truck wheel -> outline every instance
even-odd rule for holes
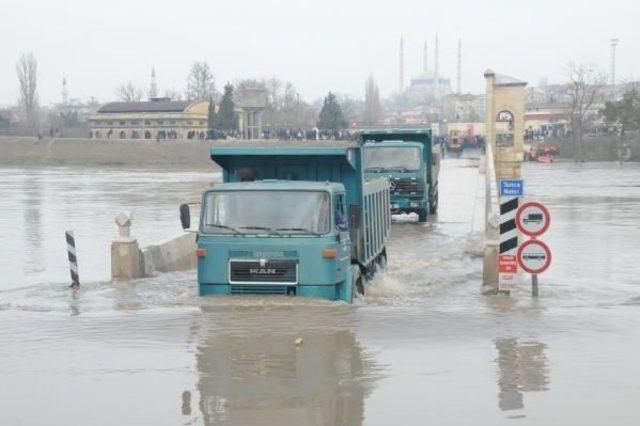
[[[365,295],[364,282],[362,275],[363,274],[358,273],[358,275],[355,281],[355,289],[358,295]]]
[[[439,202],[439,194],[437,191],[435,195],[432,199],[430,203],[430,213],[433,214],[437,214]]]
[[[386,272],[387,268],[387,258],[385,253],[384,252],[379,255],[379,256],[377,260],[378,271],[381,272]]]
[[[427,222],[427,210],[425,209],[420,209],[417,211],[418,215],[418,221],[421,223]]]

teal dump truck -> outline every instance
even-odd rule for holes
[[[273,294],[316,297],[351,303],[356,292],[364,293],[365,283],[378,270],[386,265],[386,243],[391,223],[389,182],[386,177],[365,181],[362,163],[362,150],[357,142],[319,142],[289,143],[280,141],[216,142],[211,149],[211,159],[222,168],[223,182],[206,188],[202,196],[197,242],[199,295]],[[179,208],[183,228],[190,229],[189,205],[183,204]]]
[[[363,145],[363,159],[366,179],[373,179],[386,176],[390,179],[391,195],[391,210],[395,213],[416,213],[420,222],[426,222],[428,215],[437,213],[439,196],[438,185],[439,166],[441,153],[439,144],[432,144],[432,135],[430,130],[416,129],[389,129],[383,130],[363,131],[359,133],[359,139]]]

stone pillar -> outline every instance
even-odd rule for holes
[[[487,204],[485,212],[486,238],[484,261],[483,281],[485,285],[485,294],[495,294],[498,290],[498,276],[497,267],[499,255],[499,243],[500,237],[499,228],[500,205],[497,184],[500,179],[519,179],[521,175],[521,164],[523,160],[524,104],[524,89],[527,83],[523,81],[488,70],[484,74],[486,81],[486,132],[487,138],[486,142]]]
[[[485,128],[486,138],[486,144],[491,144],[495,152],[495,116],[494,111],[495,109],[493,87],[495,74],[492,70],[487,70],[484,75],[486,80],[486,115],[485,120],[486,124]]]
[[[494,150],[495,165],[497,178],[520,178],[521,172],[521,164],[523,160],[524,104],[524,89],[527,83],[509,76],[497,74],[488,69],[484,75],[487,82],[487,115],[486,119],[487,125],[487,143],[491,143]]]
[[[126,279],[139,278],[144,276],[144,267],[140,249],[137,240],[130,237],[131,215],[123,212],[116,217],[115,221],[118,228],[118,238],[113,241],[111,247],[111,271],[112,279]]]
[[[240,137],[242,140],[245,136],[244,129],[244,114],[246,113],[242,109],[238,115],[238,129],[240,133],[241,136]]]

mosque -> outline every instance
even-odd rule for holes
[[[403,94],[407,101],[411,104],[425,104],[435,102],[452,93],[452,84],[450,79],[440,73],[439,64],[439,43],[437,35],[435,39],[434,60],[433,70],[429,68],[428,51],[428,46],[425,41],[423,51],[423,68],[421,73],[415,77],[411,78],[409,86],[405,87],[404,76],[404,43],[402,38],[400,42],[399,87],[399,93]],[[458,62],[460,62],[460,54],[461,46],[459,42],[458,49]],[[458,93],[460,89],[458,86]]]

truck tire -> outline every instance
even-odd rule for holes
[[[377,268],[379,272],[386,272],[387,270],[387,260],[386,251],[384,251],[378,256],[377,263]]]
[[[428,214],[426,209],[420,209],[417,211],[418,217],[418,222],[423,223],[427,222],[427,216]]]
[[[439,199],[439,194],[437,191],[435,195],[430,201],[430,213],[435,215],[438,211]]]
[[[361,273],[358,273],[355,282],[355,292],[354,294],[363,296],[365,294],[364,281],[363,277]]]

